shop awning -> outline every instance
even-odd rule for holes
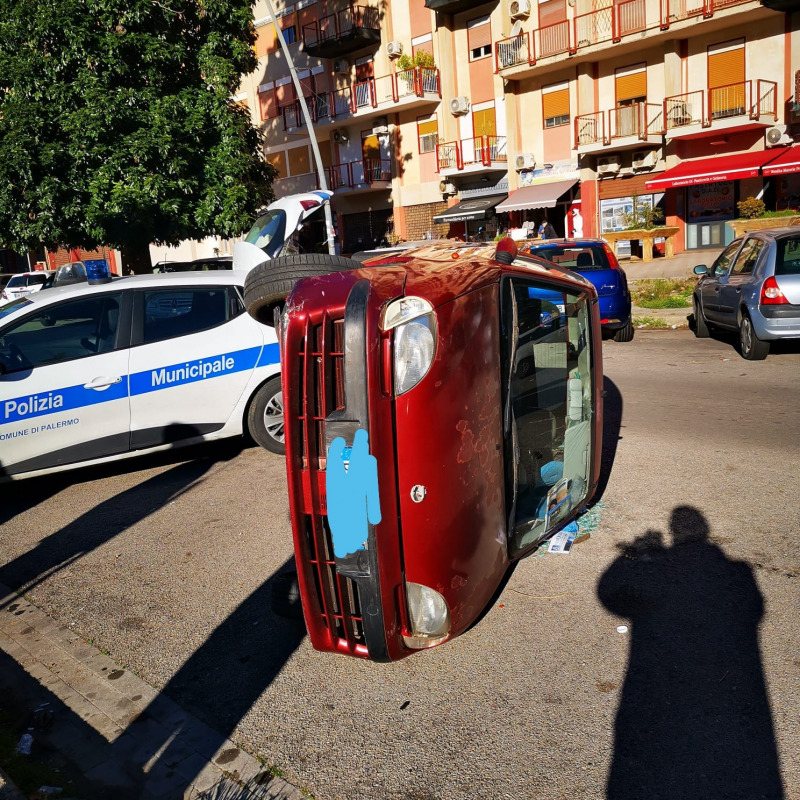
[[[647,181],[645,185],[648,191],[662,191],[669,188],[697,185],[755,177],[759,176],[762,167],[776,157],[773,149],[739,154],[686,161]]]
[[[433,219],[434,224],[445,224],[486,219],[490,213],[507,195],[496,195],[492,196],[463,200],[439,214],[435,215]]]
[[[778,151],[779,155],[762,169],[763,176],[779,175],[800,172],[800,146],[796,147],[791,147]]]
[[[523,187],[511,193],[508,198],[497,206],[497,213],[537,208],[550,208],[555,206],[558,198],[574,186],[577,180],[565,180]]]

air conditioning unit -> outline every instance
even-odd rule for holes
[[[655,166],[657,161],[656,152],[652,150],[643,150],[641,151],[635,151],[632,156],[632,166],[634,170],[641,169],[649,169]]]
[[[386,47],[387,53],[389,57],[393,59],[401,56],[403,52],[403,44],[399,41],[388,41]]]
[[[618,155],[613,155],[609,156],[601,157],[597,159],[597,172],[602,175],[616,174],[619,173],[621,167],[620,158]]]
[[[528,18],[531,12],[531,5],[530,0],[511,0],[509,7],[509,16],[514,20]]]
[[[344,129],[335,129],[332,134],[332,138],[335,143],[340,144],[344,144],[348,143],[350,138],[348,132]]]
[[[451,114],[455,116],[460,116],[468,113],[470,109],[470,102],[468,98],[464,96],[459,96],[451,99],[449,106]]]
[[[782,146],[791,144],[793,141],[792,137],[786,133],[786,127],[777,126],[766,129],[765,136],[766,147]]]
[[[456,194],[456,189],[455,185],[451,182],[445,180],[441,180],[439,186],[440,192],[444,195],[451,195]]]
[[[338,59],[333,62],[333,69],[334,73],[339,74],[350,74],[350,65],[348,61],[344,59]]]
[[[515,171],[521,171],[535,168],[536,162],[534,154],[530,153],[524,153],[516,156],[515,161]]]

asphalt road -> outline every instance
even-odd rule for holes
[[[600,522],[570,555],[539,555],[519,563],[497,604],[474,629],[453,643],[388,666],[314,653],[302,629],[269,611],[269,579],[291,559],[283,461],[263,451],[229,444],[0,487],[0,581],[25,591],[30,600],[104,650],[319,799],[513,798],[642,800],[800,798],[800,718],[800,620],[797,481],[800,474],[800,348],[784,348],[763,362],[745,363],[727,341],[695,340],[689,331],[637,332],[633,344],[605,343],[607,484],[595,512]]]

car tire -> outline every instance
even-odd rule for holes
[[[698,300],[695,295],[692,300],[694,321],[694,333],[696,338],[708,338],[710,335],[709,329]]]
[[[248,432],[254,441],[266,450],[279,455],[285,455],[284,423],[281,378],[276,376],[265,383],[257,390],[248,408],[247,421]]]
[[[315,277],[337,272],[360,268],[361,264],[349,258],[326,254],[300,254],[280,257],[265,262],[253,268],[246,277],[244,285],[244,300],[246,309],[251,316],[264,325],[274,326],[274,309],[282,306],[298,279],[309,277]]]
[[[740,349],[742,357],[748,360],[764,360],[768,355],[770,346],[769,343],[758,338],[753,327],[752,320],[746,311],[742,311],[739,330],[740,336]]]
[[[289,619],[304,620],[297,573],[293,571],[277,573],[271,580],[271,587],[270,603],[272,611],[278,616]]]
[[[613,336],[614,341],[619,342],[629,342],[633,340],[634,336],[634,329],[632,320],[630,317],[626,324],[615,332]]]

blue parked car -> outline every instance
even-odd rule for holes
[[[608,245],[601,239],[549,239],[530,246],[530,254],[582,275],[594,285],[598,293],[602,327],[604,335],[619,342],[627,342],[633,340],[634,332],[631,315],[631,298],[625,273]]]

